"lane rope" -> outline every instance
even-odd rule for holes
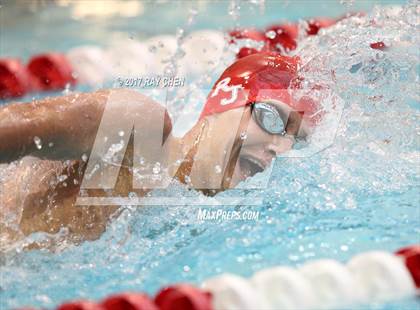
[[[391,301],[420,294],[420,245],[412,245],[399,250],[394,254],[382,251],[373,251],[355,255],[346,265],[332,259],[322,259],[308,262],[298,268],[294,268],[283,266],[268,268],[257,272],[249,278],[242,277],[227,273],[222,274],[204,281],[200,288],[187,284],[176,284],[165,287],[158,292],[154,298],[142,293],[124,293],[112,295],[97,303],[85,300],[81,300],[65,303],[59,306],[57,310],[112,310],[123,309],[146,310],[240,310],[271,309],[326,309],[366,303]]]

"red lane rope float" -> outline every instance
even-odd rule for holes
[[[33,91],[50,91],[63,89],[69,85],[76,85],[76,80],[73,75],[73,68],[65,55],[58,53],[46,53],[33,56],[26,66],[18,59],[10,58],[0,59],[0,99],[17,98]]]
[[[31,87],[31,78],[25,67],[19,59],[13,58],[8,58],[4,59],[0,59],[0,99],[12,98],[19,97],[24,95],[28,92]]]
[[[341,307],[355,303],[391,300],[386,297],[394,291],[396,298],[420,293],[420,245],[412,245],[399,250],[393,255],[387,252],[375,251],[363,253],[354,256],[346,265],[333,260],[317,260],[308,262],[298,269],[280,266],[261,270],[248,279],[228,274],[223,274],[205,281],[203,285],[205,289],[197,288],[188,284],[177,284],[161,289],[153,299],[142,293],[124,293],[113,295],[97,303],[81,300],[62,304],[57,310],[205,310],[254,309],[258,308],[271,309],[288,308],[293,309],[308,308]]]
[[[401,249],[396,252],[397,255],[403,257],[406,265],[416,285],[416,287],[420,289],[420,245],[414,245],[412,246],[406,247]]]
[[[100,306],[104,310],[157,310],[159,309],[155,304],[151,298],[145,294],[139,293],[120,293],[122,294],[112,295],[101,302]]]
[[[265,33],[268,34],[267,41],[272,50],[279,51],[283,48],[284,50],[289,51],[296,49],[297,45],[296,41],[298,36],[298,27],[296,24],[286,23],[284,24],[272,25],[265,30]],[[268,35],[272,32],[273,34],[272,36]]]
[[[56,308],[58,309],[56,310],[97,310],[102,309],[99,305],[93,302],[85,300],[79,300],[77,301],[76,301],[65,303]]]
[[[43,90],[57,90],[65,88],[68,85],[75,85],[77,80],[73,77],[72,66],[64,54],[56,53],[46,53],[44,54],[36,55],[29,60],[27,67],[34,81],[36,89]]]
[[[210,293],[206,292],[189,285],[185,284],[179,284],[181,285],[176,285],[165,288],[160,291],[155,298],[155,302],[158,306],[160,310],[211,310],[213,309],[211,301],[212,297]]]
[[[158,292],[153,301],[148,295],[141,293],[123,293],[112,295],[97,303],[86,300],[77,300],[73,302],[68,302],[57,307],[57,310],[213,310],[211,299],[212,298],[211,294],[198,288],[192,286],[188,284],[178,284],[164,288]]]
[[[323,28],[327,28],[333,25],[339,21],[334,19],[328,18],[318,18],[316,19],[312,19],[308,21],[307,20],[308,25],[306,31],[307,35],[316,35],[322,27]]]
[[[238,40],[243,39],[247,39],[259,43],[264,43],[262,48],[258,49],[253,47],[244,47],[240,48],[237,54],[238,59],[255,53],[269,51],[282,53],[291,51],[296,49],[299,32],[298,24],[294,23],[284,23],[280,24],[274,24],[268,27],[263,31],[255,29],[245,29],[241,30],[239,29],[229,32],[231,39],[228,43],[234,43]],[[342,19],[322,18],[315,18],[307,21],[306,34],[308,36],[316,35],[321,28],[327,28],[333,25]]]
[[[24,66],[18,59],[8,58],[0,60],[0,99],[16,98],[24,95],[32,91],[51,91],[63,89],[69,85],[76,85],[76,76],[81,77],[79,82],[96,85],[114,76],[124,75],[125,68],[113,68],[112,64],[119,64],[107,51],[98,47],[84,46],[70,50],[66,55],[55,52],[50,52],[36,55],[30,59],[28,65]],[[240,58],[260,52],[266,52],[270,51],[280,53],[287,52],[296,49],[299,30],[297,24],[290,23],[274,24],[262,31],[257,29],[238,29],[230,32],[230,44],[242,43],[241,40],[246,40],[245,46],[240,46],[236,56]],[[306,35],[316,35],[321,28],[330,27],[338,21],[349,16],[345,16],[336,20],[329,18],[316,18],[307,21]],[[384,51],[387,47],[381,42],[370,43],[371,48]],[[138,49],[134,54],[147,47],[137,43]],[[157,69],[152,66],[151,73],[156,74]],[[213,36],[213,40],[207,41],[215,43],[217,36]],[[171,50],[168,40],[168,51]]]
[[[237,29],[229,32],[230,39],[228,44],[233,44],[241,40],[249,40],[253,41],[257,43],[263,44],[263,48],[259,49],[252,47],[241,47],[236,55],[238,59],[263,51],[268,51],[269,47],[266,41],[265,35],[260,31],[256,29],[251,29],[253,28],[248,29]]]

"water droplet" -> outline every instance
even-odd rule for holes
[[[243,140],[247,139],[247,133],[246,132],[242,132],[240,135],[240,139]]]
[[[137,198],[138,197],[136,193],[134,192],[130,192],[128,195],[129,198]]]
[[[192,269],[187,265],[185,265],[183,268],[184,272],[188,272]]]
[[[276,32],[273,30],[269,30],[271,31],[268,31],[265,33],[266,37],[270,39],[274,39],[276,36]]]
[[[142,165],[146,164],[145,163],[145,159],[142,157],[139,158],[139,163]]]
[[[85,154],[81,154],[83,155],[81,157],[82,161],[87,162],[88,158],[89,157]]]
[[[50,148],[54,146],[54,143],[53,142],[49,142],[48,146],[50,147]]]
[[[68,178],[68,176],[66,175],[61,175],[58,177],[58,181],[61,182],[62,182]]]
[[[215,167],[215,171],[218,175],[219,174],[222,172],[222,169],[220,165],[216,165]]]
[[[121,137],[123,137],[125,133],[125,132],[121,130],[121,131],[118,132],[118,135]]]
[[[161,170],[160,163],[158,162],[154,165],[153,169],[153,173],[155,174],[159,174]]]
[[[35,136],[33,140],[35,144],[37,149],[40,150],[42,147],[42,140],[37,136]]]
[[[178,28],[176,32],[177,37],[182,37],[184,33],[184,29],[180,28]]]
[[[64,90],[61,92],[65,95],[68,95],[70,93],[70,89],[71,85],[70,83],[67,83],[65,86]]]

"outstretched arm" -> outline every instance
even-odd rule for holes
[[[169,116],[165,108],[153,100],[134,90],[121,89],[100,90],[94,93],[85,93],[53,98],[49,98],[29,103],[20,103],[10,104],[0,108],[0,163],[10,162],[26,155],[33,155],[44,159],[59,160],[79,160],[84,154],[89,155],[93,146],[106,104],[113,100],[112,108],[116,108],[115,117],[129,120],[135,115],[139,117],[140,121],[136,123],[136,130],[146,130],[151,133],[159,129],[164,129],[164,135],[167,136],[171,130],[171,124]]]
[[[109,92],[110,91],[101,91],[94,93],[75,94],[63,97],[49,98],[28,103],[18,103],[10,104],[0,108],[0,163],[13,161],[23,156],[31,154],[42,158],[53,159],[79,159],[82,154],[88,151],[93,142]]]

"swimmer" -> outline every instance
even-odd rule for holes
[[[92,152],[101,122],[109,111],[107,105],[111,97],[119,99],[113,105],[118,111],[112,111],[113,122],[107,129],[111,131],[118,130],[116,123],[130,122],[135,115],[135,129],[130,139],[121,164],[115,186],[112,190],[94,189],[87,190],[89,196],[115,196],[126,197],[133,192],[142,197],[148,190],[133,188],[133,163],[140,158],[153,159],[155,146],[149,138],[157,135],[166,147],[160,161],[167,168],[171,177],[209,195],[235,186],[243,180],[267,168],[275,156],[291,150],[297,138],[306,136],[315,104],[306,100],[295,102],[286,90],[292,88],[297,78],[298,58],[282,56],[270,53],[261,53],[241,58],[225,70],[211,91],[198,121],[182,138],[171,135],[172,126],[170,118],[165,108],[149,98],[133,90],[115,89],[40,100],[25,104],[17,103],[0,107],[0,163],[11,163],[29,155],[33,157],[19,162],[13,177],[0,184],[0,202],[3,214],[1,220],[2,240],[16,240],[35,232],[57,233],[63,228],[67,228],[69,238],[75,243],[96,239],[103,233],[109,220],[118,215],[119,206],[80,206],[76,205],[88,164],[86,158]],[[138,152],[134,149],[133,136],[141,132],[143,148]],[[13,214],[11,221],[6,214]]]

